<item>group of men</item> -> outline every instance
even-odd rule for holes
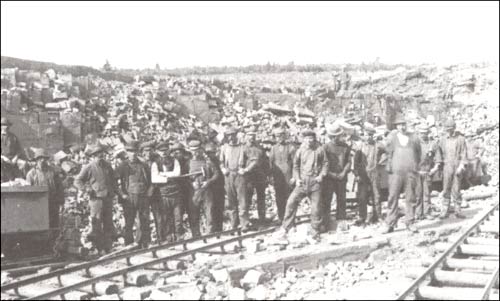
[[[111,250],[115,232],[112,219],[113,200],[116,196],[123,207],[125,222],[124,238],[126,244],[136,243],[143,248],[151,244],[150,212],[153,213],[158,242],[172,242],[184,238],[183,216],[186,212],[192,237],[200,236],[200,214],[204,212],[207,233],[222,231],[223,215],[226,210],[232,229],[241,228],[243,232],[256,229],[250,218],[250,207],[255,192],[259,224],[266,221],[265,191],[269,182],[274,186],[277,217],[282,227],[275,235],[284,239],[292,227],[301,200],[308,196],[311,206],[311,234],[308,239],[313,243],[318,242],[321,234],[331,230],[331,206],[334,193],[336,202],[335,216],[340,230],[346,227],[346,194],[348,173],[353,172],[357,184],[358,216],[357,225],[382,222],[384,216],[381,233],[393,232],[399,217],[398,202],[401,192],[405,195],[405,223],[408,230],[416,233],[415,220],[435,217],[430,204],[432,177],[438,171],[443,173],[442,206],[439,217],[446,218],[450,211],[450,197],[455,201],[455,216],[464,218],[460,211],[460,186],[468,162],[465,138],[457,130],[452,119],[444,124],[448,135],[432,142],[428,136],[429,130],[424,127],[418,128],[419,135],[408,131],[403,115],[395,119],[396,130],[378,136],[374,128],[364,127],[362,140],[355,141],[337,123],[327,127],[328,143],[320,144],[313,129],[303,131],[301,145],[290,143],[286,128],[274,128],[275,144],[269,149],[265,149],[255,140],[258,129],[255,125],[242,129],[228,127],[225,142],[220,146],[197,135],[189,135],[187,142],[188,150],[180,143],[128,141],[124,151],[117,154],[115,167],[105,159],[106,148],[98,144],[88,145],[84,154],[91,159],[75,177],[74,186],[89,194],[91,232],[89,236],[98,250],[105,253]],[[52,186],[57,209],[64,201],[60,181],[47,162],[48,157],[44,151],[36,154],[34,160],[40,161],[27,177],[31,184]],[[3,127],[11,124],[2,118],[2,158],[9,155],[15,141]],[[383,213],[381,204],[384,197],[381,181],[384,172],[388,173],[388,211]],[[4,145],[11,147],[4,152]]]

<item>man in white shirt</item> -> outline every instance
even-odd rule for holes
[[[170,242],[183,239],[182,215],[181,192],[181,185],[178,179],[171,179],[180,175],[180,162],[170,155],[174,150],[169,150],[167,143],[161,143],[157,148],[160,157],[151,165],[151,178],[153,185],[157,186],[160,192],[159,217],[157,233],[159,243],[165,241]]]

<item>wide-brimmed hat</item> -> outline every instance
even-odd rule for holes
[[[91,145],[87,145],[85,152],[87,155],[91,156],[100,152],[104,151],[104,147],[100,144],[93,144]]]
[[[49,157],[49,156],[45,150],[46,149],[40,148],[37,148],[33,149],[33,159],[37,160],[38,158],[43,157],[48,159]]]
[[[155,147],[155,140],[149,140],[151,141],[146,141],[140,144],[140,149],[143,150],[150,150]]]
[[[246,129],[245,133],[248,135],[256,135],[257,133],[257,128],[255,126],[251,125],[252,126],[248,126]]]
[[[135,140],[131,140],[126,143],[124,148],[128,151],[132,151],[134,152],[139,150],[139,142]]]
[[[237,129],[233,127],[229,127],[226,131],[225,134],[228,135],[237,134],[238,132],[238,130]]]
[[[430,132],[429,128],[425,125],[422,125],[422,124],[416,127],[416,128],[419,133],[428,133]]]
[[[189,141],[188,146],[190,151],[195,151],[200,149],[201,147],[201,141],[197,139],[193,139]]]
[[[336,136],[340,135],[344,133],[344,130],[338,125],[337,125],[334,124],[327,127],[327,134],[330,136]]]
[[[173,152],[179,150],[183,151],[185,150],[184,146],[180,143],[176,142],[178,143],[174,143],[170,148],[170,152]]]
[[[59,162],[60,162],[65,159],[69,156],[68,154],[61,150],[54,154],[54,161]]]
[[[207,143],[205,146],[205,152],[215,153],[217,150],[216,146],[214,145],[216,144],[211,143]]]
[[[284,134],[285,132],[283,128],[276,128],[275,130],[274,128],[273,134],[277,136],[280,135]]]
[[[308,129],[306,131],[305,129],[302,133],[302,136],[305,137],[311,136],[316,137],[316,133],[312,130]]]
[[[11,126],[12,124],[6,117],[2,117],[1,120],[1,125],[4,126],[4,125]]]
[[[395,118],[394,122],[393,123],[394,125],[401,124],[406,124],[407,122],[403,114],[399,113],[398,113]]]
[[[155,148],[160,151],[165,151],[169,150],[169,144],[166,142],[162,142]]]
[[[446,119],[444,126],[447,128],[455,128],[456,126],[456,122],[452,119],[448,119],[447,121]]]

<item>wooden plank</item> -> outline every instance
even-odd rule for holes
[[[487,284],[491,277],[490,275],[484,274],[475,273],[467,272],[454,272],[448,271],[438,270],[434,272],[434,278],[440,285],[458,287],[483,287]],[[426,270],[422,268],[411,268],[406,271],[406,275],[411,278],[415,279],[421,276]],[[495,286],[498,287],[498,282]]]
[[[417,299],[445,300],[477,300],[481,292],[481,289],[477,288],[440,287],[423,286],[418,289],[417,294]]]
[[[499,256],[499,250],[498,246],[486,245],[475,245],[463,244],[456,248],[458,249],[455,251],[459,254],[471,255],[486,256]],[[436,250],[441,251],[445,251],[449,249],[450,245],[446,243],[435,243]]]

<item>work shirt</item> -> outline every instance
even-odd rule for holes
[[[273,175],[281,173],[289,180],[291,179],[293,171],[293,161],[296,149],[293,145],[289,144],[283,144],[279,143],[281,144],[274,145],[271,149],[269,157],[270,167],[273,173]]]
[[[413,134],[403,135],[399,134],[394,130],[388,138],[386,149],[387,149],[388,158],[387,165],[388,171],[396,173],[417,172],[419,167],[421,155],[421,147],[419,138]],[[407,141],[405,146],[402,141],[405,137]]]
[[[51,167],[41,168],[37,166],[29,171],[26,177],[26,181],[32,186],[48,186],[49,201],[50,200],[58,204],[63,204],[64,200],[64,194],[62,184],[60,178],[56,173]]]
[[[242,166],[247,169],[247,176],[258,176],[265,177],[267,176],[266,171],[265,163],[264,152],[259,146],[255,145],[250,146],[246,145],[243,148],[243,161]]]
[[[113,169],[110,163],[109,163],[104,160],[94,160],[83,167],[81,171],[77,176],[74,183],[78,189],[83,190],[85,183],[89,182],[97,197],[102,198],[109,197],[113,197],[118,190],[117,189],[116,177]]]
[[[354,174],[360,177],[365,180],[374,177],[377,173],[377,166],[381,156],[382,151],[380,145],[374,141],[372,142],[367,142],[363,143],[355,153],[354,160]]]
[[[436,154],[436,148],[437,148],[436,144],[429,140],[425,141],[421,139],[421,146],[422,150],[420,163],[419,170],[429,172],[432,168],[434,166]]]
[[[323,146],[325,152],[328,159],[329,173],[338,174],[343,173],[345,177],[350,168],[351,164],[350,158],[351,148],[345,143],[340,141],[338,142],[331,141]]]
[[[144,194],[149,186],[151,181],[150,180],[151,174],[146,164],[141,162],[138,159],[131,162],[125,161],[119,165],[116,171],[117,175],[120,180],[121,187],[123,193],[138,194]]]
[[[329,163],[325,152],[323,148],[317,144],[314,148],[311,149],[305,146],[300,147],[295,156],[294,161],[294,169],[293,173],[295,179],[304,179],[307,177],[316,177],[321,175],[323,177],[327,175]]]
[[[462,135],[456,133],[450,137],[443,137],[439,140],[438,145],[438,150],[436,158],[436,162],[444,163],[444,165],[454,169],[458,168],[459,163],[464,165],[468,163],[467,153],[467,149],[465,139]]]
[[[244,168],[243,161],[243,146],[239,145],[234,145],[226,144],[221,147],[221,155],[220,153],[222,167],[227,169],[229,171],[233,172],[237,172],[239,168]]]
[[[151,179],[152,183],[159,184],[166,184],[169,177],[179,176],[181,173],[181,167],[179,161],[170,157],[170,160],[160,159],[152,163],[151,168]],[[173,168],[170,167],[171,164]]]
[[[193,182],[197,182],[197,185],[201,184],[201,182],[206,181],[207,187],[213,187],[222,175],[220,171],[215,164],[208,160],[200,159],[202,160],[195,159],[190,160],[190,168],[189,173],[193,173],[201,171],[203,169],[206,175],[200,175],[192,176]]]

